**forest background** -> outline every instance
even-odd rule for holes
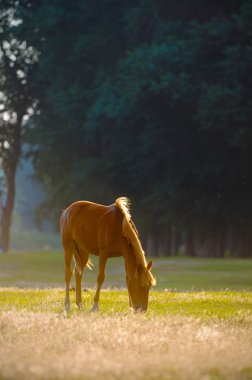
[[[3,251],[8,251],[13,207],[19,189],[15,187],[16,172],[21,160],[32,159],[35,179],[43,186],[43,198],[35,212],[36,222],[42,224],[47,220],[57,227],[61,211],[73,201],[83,199],[109,204],[123,194],[133,201],[133,214],[146,250],[152,255],[179,255],[217,257],[231,256],[245,257],[252,256],[252,172],[252,0],[201,1],[197,0],[165,1],[146,0],[121,2],[110,0],[97,1],[83,0],[68,1],[62,0],[5,0],[0,3],[0,160],[2,177],[0,182],[1,214],[1,246]]]

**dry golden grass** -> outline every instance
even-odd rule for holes
[[[3,311],[0,315],[0,379],[12,380],[65,379],[69,380],[88,379],[120,379],[124,380],[136,379],[223,380],[252,379],[252,315],[222,320],[213,318],[206,320],[189,317],[176,316],[154,316],[134,315],[130,313],[111,316],[102,314],[90,314],[86,312],[74,314],[68,319],[63,314],[47,313],[34,313],[30,311],[13,311]]]

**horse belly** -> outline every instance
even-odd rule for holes
[[[97,255],[99,250],[98,247],[98,236],[97,231],[91,228],[85,228],[82,226],[81,230],[76,230],[74,234],[73,235],[74,239],[78,246],[80,250],[84,251],[87,253]]]

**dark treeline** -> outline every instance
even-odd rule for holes
[[[58,0],[9,2],[15,10],[15,16],[23,21],[11,31],[19,41],[25,41],[36,53],[36,64],[29,79],[29,94],[37,108],[28,121],[30,127],[25,138],[31,144],[37,178],[44,184],[47,198],[38,210],[37,219],[50,218],[57,225],[61,210],[75,200],[86,199],[102,203],[111,203],[117,196],[128,195],[134,203],[133,212],[148,254],[177,255],[183,248],[186,255],[222,257],[227,254],[240,257],[252,256],[252,122],[252,2],[241,0],[214,1],[186,0],[157,1],[149,0],[123,2],[110,0],[97,1],[83,0],[68,1]]]

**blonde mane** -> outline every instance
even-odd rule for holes
[[[117,208],[121,209],[122,212],[129,222],[131,220],[130,207],[130,202],[129,198],[125,197],[119,197],[121,198],[117,198],[115,204]]]
[[[150,284],[154,286],[156,282],[150,271],[147,268],[147,262],[145,256],[145,252],[144,252],[140,241],[138,237],[138,233],[136,228],[131,218],[130,209],[130,200],[124,196],[120,198],[116,199],[115,206],[120,209],[124,216],[123,220],[122,229],[123,234],[131,245],[138,265],[140,265],[144,270],[141,275],[141,282],[145,285]]]

